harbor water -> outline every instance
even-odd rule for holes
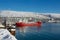
[[[20,32],[22,31],[18,28],[16,28],[16,33],[15,37],[19,40],[60,40],[60,23],[43,23],[41,27],[40,28],[34,27],[28,27],[24,28],[24,32]]]

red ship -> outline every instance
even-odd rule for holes
[[[28,26],[32,27],[33,26],[41,26],[42,22],[41,21],[33,22],[25,22],[27,21],[23,22],[25,21],[19,21],[21,22],[16,22],[16,26],[19,27],[23,27]]]
[[[37,21],[39,22],[36,22],[32,23],[34,22],[30,23],[18,22],[16,24],[17,27],[29,26],[41,26],[41,22]]]

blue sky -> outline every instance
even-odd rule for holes
[[[20,11],[33,12],[46,13],[60,13],[60,0],[0,0],[0,10],[11,10]]]

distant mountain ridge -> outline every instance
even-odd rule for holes
[[[38,13],[32,12],[28,12],[16,11],[4,10],[0,12],[0,16],[3,17],[33,17],[43,19],[49,19],[49,17],[42,15]]]

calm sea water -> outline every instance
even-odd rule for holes
[[[16,38],[19,40],[60,40],[60,23],[43,23],[41,27],[40,28],[34,27],[27,27],[23,30],[26,32],[20,32],[22,31],[17,28],[16,31]]]

